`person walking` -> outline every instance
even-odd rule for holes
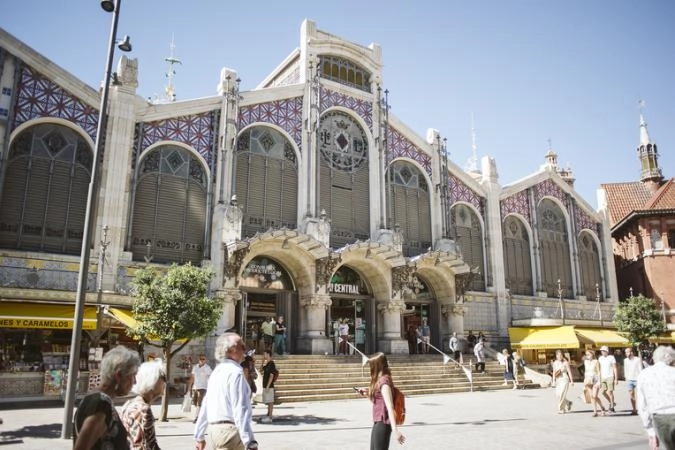
[[[632,346],[624,349],[625,357],[623,361],[624,369],[624,378],[626,382],[631,404],[631,415],[637,415],[636,398],[637,379],[643,367],[641,357],[634,355]]]
[[[204,450],[206,443],[205,436],[208,427],[209,447],[215,450],[253,450],[258,449],[258,444],[255,440],[252,425],[251,391],[240,364],[244,359],[246,348],[240,336],[236,333],[228,332],[218,337],[215,346],[214,356],[218,363],[209,379],[206,394],[195,426],[194,437],[196,443],[195,450]]]
[[[417,337],[415,329],[412,325],[409,325],[407,330],[406,337],[408,342],[409,354],[417,354]]]
[[[196,422],[198,416],[203,402],[204,396],[206,395],[208,380],[212,373],[212,369],[207,363],[206,354],[199,354],[198,364],[193,366],[190,379],[192,392],[192,402],[196,409],[193,421],[193,423]]]
[[[151,406],[155,400],[163,395],[166,382],[166,373],[161,360],[158,359],[142,363],[136,375],[136,382],[131,390],[138,395],[126,402],[122,408],[121,418],[127,431],[130,448],[134,450],[160,450],[156,437],[155,426],[155,419]]]
[[[368,361],[370,369],[370,384],[368,389],[358,389],[358,393],[362,396],[367,396],[370,400],[372,404],[372,412],[373,426],[371,431],[370,450],[388,450],[392,434],[397,442],[402,445],[406,442],[406,438],[401,432],[396,424],[394,408],[393,393],[392,389],[394,385],[387,359],[384,353],[379,352],[369,358]]]
[[[669,346],[658,346],[652,354],[654,364],[642,370],[637,379],[637,406],[639,415],[648,436],[650,450],[675,450],[675,349]]]
[[[615,410],[614,388],[618,383],[618,374],[616,360],[614,356],[609,353],[609,348],[606,346],[602,346],[600,350],[601,356],[597,359],[600,365],[601,377],[601,385],[602,395],[606,398],[609,403],[608,411],[614,414]]]
[[[584,366],[584,388],[587,393],[585,397],[589,398],[593,406],[593,417],[597,417],[599,415],[605,415],[606,411],[599,397],[599,393],[601,386],[601,378],[600,365],[598,361],[595,357],[595,353],[591,350],[587,350],[585,355]],[[597,411],[599,407],[600,412]]]
[[[428,321],[425,317],[423,320],[422,329],[422,344],[424,353],[427,354],[429,353],[430,345],[431,330],[429,324],[428,326]]]
[[[114,399],[128,394],[134,382],[134,378],[141,363],[138,353],[119,345],[106,353],[102,360],[100,368],[101,384],[99,390],[86,395],[81,401],[74,415],[73,434],[73,450],[91,450],[95,449],[128,450],[129,446],[126,429],[114,405]]]
[[[572,402],[566,398],[570,386],[573,385],[573,380],[569,362],[565,357],[562,350],[556,350],[555,355],[555,359],[552,366],[553,373],[552,375],[555,386],[558,409],[558,414],[563,414],[570,411],[572,406]]]
[[[287,328],[284,320],[284,316],[279,316],[275,325],[274,346],[274,351],[283,356],[286,352],[286,332]]]
[[[476,335],[474,335],[472,330],[469,330],[467,337],[466,337],[469,348],[473,351],[473,349],[477,342],[477,338]]]
[[[349,351],[347,342],[349,341],[349,326],[347,318],[342,318],[339,323],[338,328],[340,340],[339,347],[339,355],[348,355]]]
[[[263,336],[264,346],[264,350],[271,352],[273,346],[275,333],[275,329],[272,317],[267,317],[265,321],[261,324],[261,331]]]
[[[457,333],[453,332],[451,337],[449,341],[449,348],[452,353],[456,363],[460,363],[461,354],[459,344],[459,340],[457,337]]]
[[[266,416],[262,417],[260,421],[262,423],[271,423],[273,420],[273,410],[275,399],[274,383],[279,373],[272,357],[272,353],[266,351],[264,354],[264,362],[261,371],[263,375],[263,403],[267,404],[268,411]]]
[[[485,362],[484,343],[482,339],[479,339],[475,345],[473,349],[474,354],[476,357],[476,371],[482,374],[486,373],[485,372]]]

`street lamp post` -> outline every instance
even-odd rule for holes
[[[89,266],[91,237],[94,226],[99,183],[99,158],[106,128],[107,116],[107,109],[110,81],[112,77],[112,68],[116,39],[121,0],[105,0],[101,2],[101,7],[107,12],[113,12],[105,72],[93,155],[92,169],[88,192],[79,269],[73,330],[71,341],[66,394],[64,401],[64,411],[61,435],[62,439],[70,439],[72,435],[74,402],[77,390],[84,308],[86,300],[87,285]],[[131,48],[127,38],[120,45],[121,50],[128,52]]]

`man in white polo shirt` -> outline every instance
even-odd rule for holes
[[[193,399],[193,403],[196,408],[196,410],[193,422],[196,422],[206,392],[209,378],[212,372],[211,368],[207,363],[205,354],[199,354],[199,361],[197,365],[193,366],[191,376]]]
[[[618,373],[616,365],[616,361],[613,355],[609,354],[609,348],[606,346],[602,346],[600,350],[601,355],[598,359],[600,366],[601,385],[602,393],[609,403],[609,412],[615,413],[614,388],[618,382]]]
[[[642,361],[640,357],[634,355],[632,346],[625,349],[625,358],[623,362],[624,366],[624,378],[627,384],[629,396],[632,408],[631,415],[637,415],[636,400],[636,394],[637,380],[642,368]]]

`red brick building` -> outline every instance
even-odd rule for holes
[[[658,164],[658,154],[657,145],[650,139],[645,121],[641,114],[640,121],[640,142],[637,149],[637,153],[641,167],[641,181],[601,184],[600,207],[606,213],[610,225],[617,277],[619,299],[627,298],[632,294],[641,294],[654,299],[662,310],[670,331],[675,329],[675,179],[664,179]]]

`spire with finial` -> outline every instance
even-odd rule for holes
[[[467,160],[466,171],[472,173],[481,174],[478,168],[477,151],[476,134],[475,130],[474,115],[472,111],[471,116],[471,130],[472,146],[471,144],[472,152],[471,157]]]
[[[180,60],[174,56],[175,45],[174,42],[174,36],[172,36],[172,40],[170,46],[170,56],[164,59],[168,64],[168,70],[166,76],[168,80],[165,90],[166,100],[172,102],[176,100],[176,96],[173,81],[176,73],[174,69],[174,65],[183,63]]]
[[[552,146],[552,142],[550,138],[547,140],[548,146],[548,150],[545,156],[545,163],[541,166],[541,170],[557,171],[558,165],[557,159],[558,157],[557,153],[553,150]]]
[[[658,165],[658,154],[657,145],[650,139],[647,128],[647,124],[644,118],[643,110],[646,104],[644,100],[640,100],[638,104],[640,112],[640,142],[637,151],[641,166],[641,181],[649,186],[650,191],[654,192],[658,189],[663,178],[661,170]]]

